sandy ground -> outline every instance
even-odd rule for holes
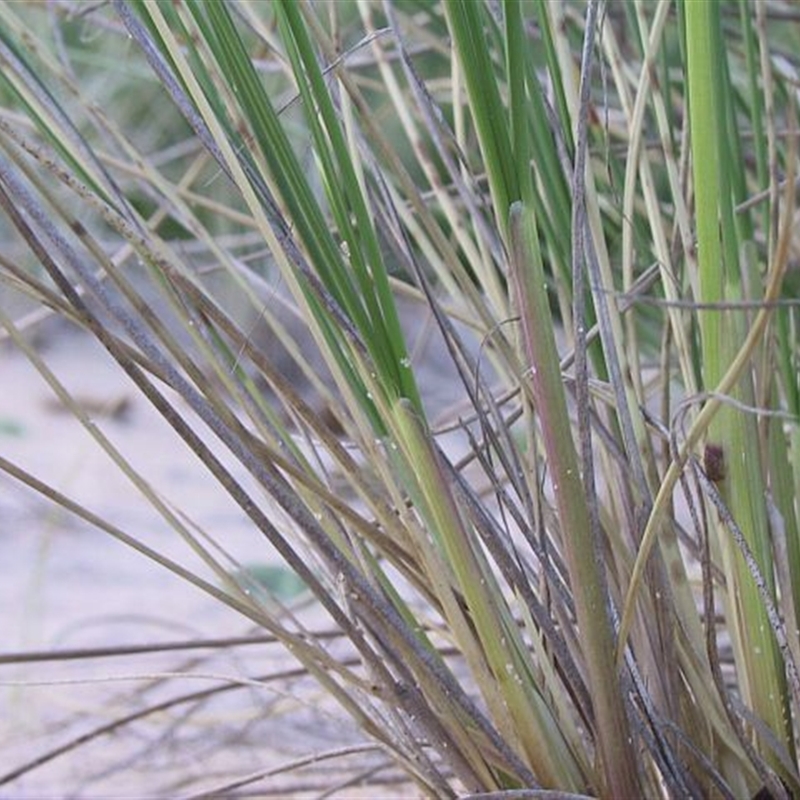
[[[139,798],[188,797],[308,756],[365,744],[360,732],[305,679],[297,678],[241,687],[235,681],[295,667],[276,645],[260,645],[20,664],[0,663],[0,792],[1,798]],[[22,651],[103,647],[243,635],[253,631],[246,620],[153,563],[0,473],[0,656]],[[236,556],[250,563],[273,562],[274,556],[243,515],[88,336],[62,330],[42,348],[47,363],[67,386],[85,399],[97,424],[175,507],[187,511],[197,526],[222,538]],[[0,454],[102,516],[189,566],[197,564],[192,554],[67,412],[22,354],[6,344],[0,350]],[[294,796],[317,797],[364,770],[387,765],[383,753],[358,751],[284,775],[263,778],[242,789],[260,797],[288,797],[288,786],[309,791]],[[166,699],[225,685],[232,689],[219,696],[187,702],[112,730],[70,749],[79,737]],[[391,782],[382,789],[340,788],[333,797],[416,797],[410,788]],[[54,757],[34,768],[22,769],[49,754]],[[386,781],[399,777],[388,769]]]

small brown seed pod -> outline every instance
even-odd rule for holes
[[[704,470],[707,476],[712,482],[717,483],[723,481],[726,476],[726,469],[724,451],[721,445],[709,443],[705,445],[703,459]]]

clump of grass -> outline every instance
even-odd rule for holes
[[[0,114],[0,201],[20,255],[0,261],[3,282],[93,333],[299,578],[352,647],[348,659],[331,657],[322,639],[308,636],[164,504],[58,384],[5,311],[0,321],[115,461],[205,564],[207,575],[188,568],[96,518],[91,521],[217,598],[277,638],[427,795],[489,797],[524,789],[609,797],[789,797],[800,793],[796,753],[799,558],[796,495],[798,392],[795,307],[785,289],[792,243],[796,71],[774,17],[797,31],[791,7],[780,3],[622,5],[504,2],[164,4],[117,1],[77,17],[60,5],[55,37],[37,19],[38,9],[0,6],[3,108]],[[448,363],[448,405],[460,407],[445,422],[434,413],[431,372],[418,362],[403,301],[423,307]],[[159,118],[140,128],[130,110],[129,82],[139,75],[158,102]],[[302,343],[290,332],[268,289],[280,279],[306,328]],[[78,514],[89,514],[7,460],[1,468]],[[128,62],[107,88],[93,82],[123,41]],[[309,392],[287,377],[275,353],[290,357]],[[235,478],[220,453],[244,466],[256,489]],[[441,433],[459,431],[466,455],[449,452]],[[717,637],[729,636],[733,658],[721,659]],[[168,386],[195,414],[184,414],[162,387]],[[86,42],[78,30],[103,31]],[[269,332],[256,339],[253,319]]]

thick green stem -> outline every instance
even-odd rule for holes
[[[726,125],[729,81],[720,40],[719,12],[714,3],[686,3],[687,69],[696,215],[699,301],[706,304],[743,299],[738,255],[742,244],[737,233],[731,200],[732,175],[737,161]],[[712,519],[720,542],[726,576],[726,610],[743,697],[790,750],[792,742],[785,717],[786,690],[781,659],[755,584],[742,557],[721,522]],[[759,452],[756,422],[731,405],[724,405],[708,428],[706,452],[713,450],[719,465],[715,470],[720,490],[731,513],[743,533],[771,590],[772,563],[765,503],[764,475]],[[706,310],[699,312],[704,383],[708,388],[717,386],[746,339],[745,320],[738,311]],[[749,407],[755,404],[753,374],[745,369],[730,393]]]
[[[576,450],[574,446],[549,307],[535,221],[532,211],[518,202],[511,206],[509,218],[512,278],[519,305],[525,356],[529,364],[534,401],[541,424],[545,451],[548,461],[574,598],[579,634],[584,645],[588,675],[596,719],[596,736],[603,792],[608,798],[642,797],[636,765],[636,758],[614,661],[614,642],[611,622],[608,615],[604,580],[591,529],[590,515],[581,479]]]

